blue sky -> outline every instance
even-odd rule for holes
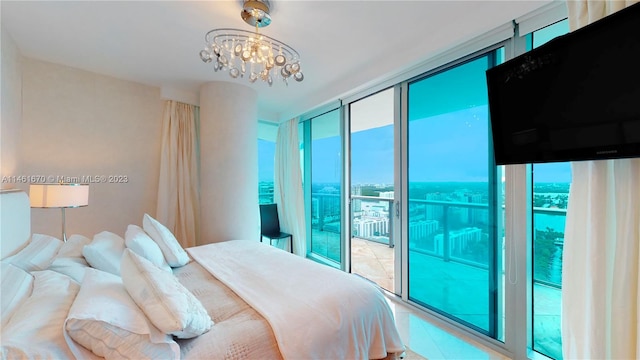
[[[483,109],[470,109],[465,116],[446,114],[420,121],[411,121],[409,131],[409,171],[410,181],[485,181],[488,172],[486,164],[487,141],[482,139],[486,139],[486,125],[482,126],[476,118]],[[393,183],[393,126],[386,126],[352,134],[352,183]],[[336,137],[314,140],[315,151],[313,167],[314,181],[321,182],[338,182],[340,177],[340,139]],[[570,163],[534,164],[535,182],[571,182]],[[273,171],[274,143],[259,139],[259,181],[273,181]],[[461,117],[457,122],[454,117]]]
[[[273,182],[274,178],[274,165],[275,147],[275,143],[262,139],[258,139],[258,180],[262,182],[262,181]]]

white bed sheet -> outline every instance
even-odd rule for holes
[[[265,244],[243,240],[226,241],[187,249],[192,258],[240,296],[269,322],[276,338],[282,356],[286,359],[366,359],[385,358],[388,353],[403,353],[404,347],[396,328],[392,313],[381,291],[361,278],[290,254]]]

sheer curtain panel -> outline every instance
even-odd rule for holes
[[[156,219],[169,228],[183,247],[191,247],[198,244],[199,236],[200,214],[198,160],[197,125],[198,110],[196,106],[173,101],[165,101],[163,114],[161,159]]]
[[[639,290],[640,274],[640,159],[627,159],[572,162],[572,182],[569,198],[563,256],[562,329],[563,357],[567,359],[640,359],[640,314],[639,310],[640,296]],[[624,1],[567,1],[571,31],[579,28],[636,2]]]
[[[304,203],[304,195],[302,185],[302,177],[300,165],[300,152],[298,136],[298,117],[280,124],[277,135],[275,151],[274,180],[274,200],[278,205],[278,210],[282,231],[293,235],[293,253],[302,256],[306,256],[306,233]]]

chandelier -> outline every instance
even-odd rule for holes
[[[290,78],[300,82],[305,78],[301,71],[300,58],[298,52],[286,44],[268,36],[259,33],[259,28],[267,26],[272,22],[269,13],[269,1],[264,0],[258,1],[245,0],[241,14],[242,19],[247,23],[255,27],[255,32],[229,28],[215,29],[208,32],[205,37],[206,43],[205,49],[200,52],[200,57],[204,63],[213,63],[214,71],[227,71],[232,78],[242,78],[247,74],[250,83],[254,83],[259,79],[271,86],[275,80],[280,79],[287,85]]]

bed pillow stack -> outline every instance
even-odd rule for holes
[[[67,275],[79,283],[81,283],[85,273],[85,271],[89,266],[83,254],[84,246],[91,243],[92,240],[81,235],[71,235],[68,239],[62,246],[49,267],[49,270],[55,271]]]
[[[146,259],[127,249],[123,255],[121,265],[121,274],[124,285],[133,300],[144,312],[152,323],[163,332],[184,339],[196,337],[210,330],[213,322],[201,302],[183,286],[173,274],[163,271]]]
[[[71,340],[67,342],[77,358],[89,358],[91,354],[86,354],[86,348],[95,354],[107,358],[154,359],[180,359],[179,347],[171,337],[163,333],[149,323],[145,315],[128,294],[120,277],[90,267],[87,271],[76,299],[70,310],[65,324],[65,328],[69,337],[82,346],[76,346]]]
[[[143,229],[136,225],[129,225],[125,233],[125,241],[126,247],[145,259],[149,260],[152,264],[168,272],[172,272],[171,268],[165,259],[163,252],[159,246]]]
[[[165,226],[148,214],[144,214],[143,221],[143,227],[145,232],[157,243],[161,250],[167,263],[172,267],[180,267],[186,265],[190,260],[188,255],[184,249],[181,246],[171,231]]]
[[[47,269],[53,261],[56,255],[63,244],[62,241],[52,236],[39,234],[33,234],[29,243],[17,253],[2,260],[3,263],[10,263],[28,272]]]
[[[116,275],[120,276],[120,261],[125,248],[125,242],[123,238],[116,234],[108,231],[104,231],[94,235],[93,241],[83,247],[83,254],[87,262],[94,268]]]
[[[19,307],[32,293],[34,276],[18,267],[4,261],[0,265],[0,302],[1,306],[0,317],[0,328],[4,329],[14,313]]]
[[[34,279],[30,296],[23,300],[11,317],[6,325],[2,327],[2,359],[64,359],[73,358],[61,333],[67,316],[80,287],[77,283],[67,276],[50,270],[30,272]]]

